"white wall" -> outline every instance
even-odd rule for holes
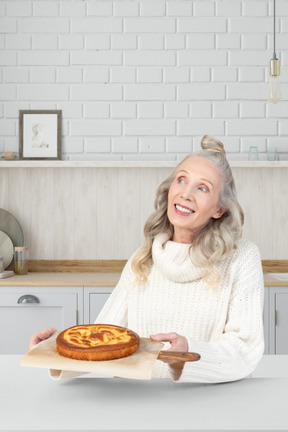
[[[269,0],[195,0],[128,0],[124,1],[64,0],[0,0],[0,151],[18,151],[18,109],[61,109],[63,117],[63,159],[78,160],[170,160],[180,159],[187,153],[198,149],[201,136],[211,134],[223,140],[231,160],[246,160],[249,145],[258,145],[262,160],[266,158],[266,150],[269,145],[277,145],[280,160],[288,158],[288,77],[287,73],[288,51],[288,0],[277,0],[277,53],[282,65],[281,75],[283,99],[277,106],[266,102],[268,82],[268,64],[273,52],[273,2]]]

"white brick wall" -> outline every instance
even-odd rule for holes
[[[281,61],[281,84],[283,99],[278,105],[270,105],[266,99],[268,84],[268,65],[273,49],[273,0],[41,0],[0,0],[0,155],[5,151],[18,151],[18,113],[20,109],[61,109],[63,118],[62,148],[63,159],[80,160],[179,160],[187,153],[199,149],[199,141],[204,134],[212,134],[224,141],[229,158],[246,160],[250,145],[258,145],[261,159],[265,159],[268,145],[278,146],[279,159],[288,159],[288,0],[277,0],[277,27],[276,42],[277,54]]]

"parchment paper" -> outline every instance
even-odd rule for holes
[[[152,341],[148,338],[140,338],[140,345],[137,351],[131,356],[120,359],[105,361],[88,361],[76,360],[64,357],[55,352],[56,346],[56,338],[60,332],[58,331],[48,339],[40,343],[21,358],[21,365],[26,366],[50,369],[50,376],[55,379],[74,377],[83,373],[94,373],[102,375],[125,378],[147,380],[151,379],[153,366],[164,344],[160,342]]]

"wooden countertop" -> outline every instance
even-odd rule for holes
[[[280,280],[273,276],[273,273],[264,273],[264,285],[267,286],[288,286],[288,278],[287,276],[287,280]],[[288,273],[284,273],[287,275],[288,275]]]
[[[0,279],[0,287],[3,286],[115,286],[120,278],[121,272],[113,272],[109,273],[97,272],[92,273],[88,272],[79,273],[59,272],[29,272],[28,275],[21,276],[19,275],[15,275],[9,278],[4,279]],[[265,286],[288,286],[288,281],[278,280],[268,273],[264,273],[264,280]]]
[[[121,273],[81,273],[49,272],[45,273],[35,272],[30,272],[26,275],[17,275],[4,279],[0,279],[0,286],[115,286],[120,278]]]

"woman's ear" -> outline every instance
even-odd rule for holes
[[[212,218],[217,219],[221,218],[222,216],[227,210],[225,209],[220,208],[212,217]]]

